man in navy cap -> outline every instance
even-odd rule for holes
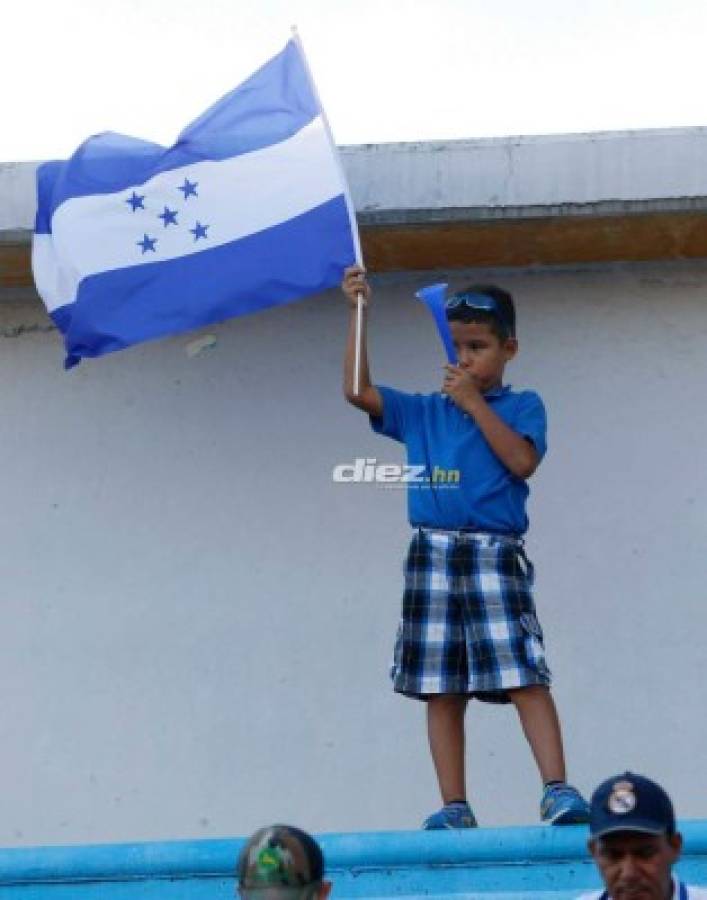
[[[606,891],[585,895],[579,900],[707,900],[707,890],[685,885],[672,875],[672,868],[679,858],[682,847],[682,836],[677,832],[673,806],[666,792],[659,785],[645,777],[627,772],[608,779],[598,787],[591,798],[589,849],[604,881]]]
[[[237,894],[244,900],[327,900],[332,884],[324,879],[324,861],[320,847],[311,835],[296,827],[285,825],[273,825],[258,830],[251,836],[241,850],[237,866]]]

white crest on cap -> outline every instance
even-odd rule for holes
[[[617,815],[625,815],[631,812],[635,809],[637,802],[634,786],[630,781],[618,781],[613,786],[607,804],[609,811]]]

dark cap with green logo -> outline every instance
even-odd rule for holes
[[[238,886],[242,895],[248,896],[250,892],[265,889],[302,889],[322,882],[324,866],[322,852],[315,840],[307,833],[293,826],[283,825],[273,825],[261,829],[254,833],[242,848],[237,867]]]

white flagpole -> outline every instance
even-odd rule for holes
[[[333,137],[326,114],[322,106],[297,28],[293,25],[291,29],[293,38],[300,52],[310,83],[313,92],[319,106],[321,117],[331,144],[334,156],[338,163],[351,226],[355,255],[355,261],[359,266],[363,264],[354,205],[351,199],[346,178]],[[358,292],[356,300],[356,332],[354,366],[354,394],[358,395],[360,391],[360,373],[363,311],[363,295]]]
[[[363,297],[361,293],[358,293],[356,299],[356,328],[355,345],[354,368],[354,393],[357,397],[360,392],[360,371],[361,355],[362,333],[363,303]]]

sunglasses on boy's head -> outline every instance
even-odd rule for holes
[[[464,306],[473,310],[478,310],[494,314],[504,326],[509,327],[504,314],[495,298],[485,294],[470,292],[453,294],[445,303],[445,310],[451,310]]]
[[[500,315],[500,311],[497,303],[495,299],[488,295],[477,293],[457,293],[446,300],[445,307],[448,310],[457,308],[463,306],[473,309],[481,310],[495,313]]]

